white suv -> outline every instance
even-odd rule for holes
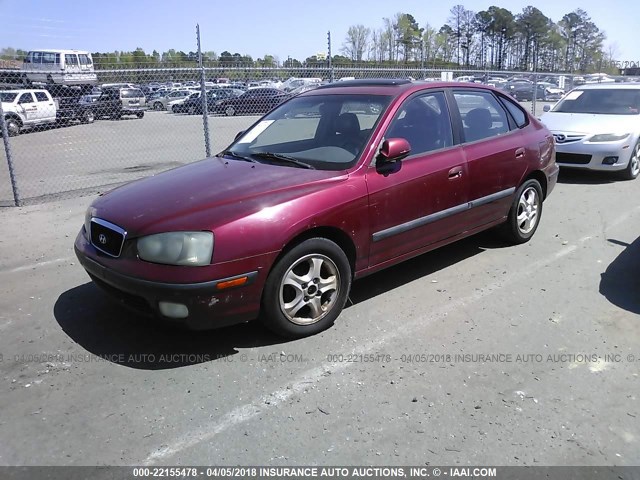
[[[49,92],[45,90],[14,90],[10,91],[0,91],[0,98],[9,136],[14,136],[19,134],[23,128],[30,128],[41,125],[55,123],[56,121],[56,106],[54,101]]]

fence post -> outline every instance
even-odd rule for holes
[[[20,197],[14,169],[11,147],[8,136],[8,131],[2,106],[2,102],[0,100],[0,125],[6,154],[9,173],[15,206],[20,207],[22,204]]]
[[[207,158],[211,157],[211,152],[209,128],[208,117],[208,108],[205,81],[205,70],[203,64],[201,46],[199,23],[196,25],[197,41],[197,49],[201,76],[200,80],[202,104],[203,124],[205,147],[206,156]]]
[[[532,111],[531,113],[535,116],[536,114],[537,95],[538,93],[538,73],[534,71],[534,83],[533,87],[532,104]]]

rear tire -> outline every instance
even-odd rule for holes
[[[142,119],[144,116],[144,112],[138,112],[136,115],[138,119]]]
[[[278,260],[270,272],[264,287],[262,298],[261,319],[265,326],[280,335],[292,338],[301,338],[318,333],[330,327],[340,314],[346,302],[351,284],[352,272],[347,256],[337,244],[325,238],[312,238],[301,243],[291,249]]]
[[[95,116],[93,112],[89,110],[87,110],[82,113],[82,115],[81,119],[82,123],[87,124],[93,123],[95,120]]]
[[[225,115],[228,116],[234,116],[236,113],[235,109],[233,106],[229,106],[225,108]]]
[[[543,197],[541,185],[536,179],[529,179],[522,184],[517,190],[506,222],[501,227],[503,237],[510,243],[515,244],[520,244],[525,243],[532,238],[538,227],[542,213]]]
[[[153,109],[157,111],[160,111],[164,109],[164,107],[162,103],[160,102],[155,102],[153,105]]]

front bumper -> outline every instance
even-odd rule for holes
[[[167,323],[182,326],[194,330],[211,329],[248,321],[257,317],[259,311],[260,299],[264,280],[259,269],[240,274],[199,283],[169,283],[146,280],[122,274],[100,263],[100,253],[89,243],[81,230],[76,240],[74,248],[78,260],[95,283],[123,305],[144,316],[159,318]],[[167,302],[186,306],[189,314],[183,318],[173,318],[163,315],[160,308],[160,302]],[[242,286],[219,289],[218,284],[246,276],[249,279]]]
[[[628,165],[635,143],[630,137],[625,140],[618,142],[594,143],[587,144],[582,141],[564,144],[560,143],[556,143],[556,160],[558,165],[562,167],[600,171],[620,171],[625,169]]]

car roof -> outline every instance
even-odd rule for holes
[[[576,87],[576,90],[606,89],[640,89],[640,82],[617,82],[613,83],[609,82],[610,83],[603,83],[587,84],[581,85]]]
[[[359,93],[379,95],[386,95],[399,96],[407,92],[419,91],[427,89],[431,90],[441,88],[472,89],[481,89],[495,91],[500,91],[492,87],[484,84],[449,81],[413,81],[405,79],[365,79],[361,80],[352,80],[336,82],[330,84],[322,85],[312,90],[299,94],[302,96],[307,96],[329,94],[353,94],[355,89]]]

